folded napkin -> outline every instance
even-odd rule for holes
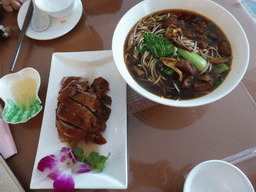
[[[0,154],[6,159],[17,153],[17,149],[12,136],[10,129],[8,124],[3,120],[2,115],[3,110],[1,104],[0,106]]]
[[[3,192],[25,192],[25,191],[18,180],[17,179],[7,164],[4,160],[0,154],[0,191]]]

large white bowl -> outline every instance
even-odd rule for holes
[[[189,107],[198,106],[210,103],[220,99],[232,91],[239,83],[243,77],[247,69],[249,61],[249,44],[244,30],[234,16],[221,6],[211,1],[207,0],[145,0],[136,5],[132,8],[122,17],[115,30],[113,37],[112,46],[114,61],[120,73],[130,87],[143,96],[158,103],[170,106],[183,107]],[[155,95],[142,88],[131,76],[124,62],[124,43],[128,33],[131,29],[140,19],[149,14],[161,10],[165,10],[167,9],[182,9],[191,10],[207,17],[220,27],[226,35],[231,45],[233,58],[231,70],[223,83],[211,93],[202,97],[194,99],[177,101],[163,98]]]
[[[250,181],[244,173],[237,167],[227,162],[220,160],[209,160],[204,162],[203,162],[198,165],[191,170],[187,177],[184,185],[183,192],[206,192],[204,191],[213,192],[255,192],[255,191]]]

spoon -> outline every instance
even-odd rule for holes
[[[256,157],[256,147],[251,148],[239,153],[223,159],[221,160],[209,160],[201,163],[194,167],[189,173],[186,178],[185,184],[182,192],[191,192],[212,191],[219,191],[226,192],[230,191],[235,192],[255,192],[255,191],[250,181],[247,177],[239,168],[234,165],[252,158]]]
[[[31,25],[34,30],[39,32],[43,31],[47,29],[50,23],[50,18],[47,13],[44,12],[39,9],[36,5],[34,0],[33,1],[34,9],[31,21]]]

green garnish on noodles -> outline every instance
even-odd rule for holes
[[[159,58],[164,57],[173,57],[175,52],[175,47],[170,40],[167,39],[154,34],[143,33],[142,35],[145,39],[144,43],[144,47],[141,49],[140,50],[137,46],[137,50],[139,50],[139,52],[144,52],[145,50],[149,50],[154,56]],[[204,58],[197,54],[192,52],[192,53],[189,52],[178,47],[177,49],[178,54],[184,59],[189,60],[199,71],[203,71],[207,66],[207,62]]]
[[[173,44],[167,39],[166,39],[154,34],[143,33],[142,35],[145,39],[145,45],[146,49],[150,51],[154,56],[160,58],[162,57],[173,56],[173,55],[175,51],[173,48]]]

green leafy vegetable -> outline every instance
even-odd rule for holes
[[[180,48],[178,48],[178,53],[181,54],[182,57],[187,60],[191,62],[199,71],[203,71],[207,66],[207,62],[204,58],[197,54],[193,52],[191,53],[188,51],[184,50]]]
[[[228,71],[224,71],[224,72],[220,74],[220,78],[221,76],[222,78],[226,76],[228,73]]]
[[[150,51],[154,56],[159,58],[162,57],[173,57],[173,55],[175,51],[174,49],[175,49],[174,45],[172,44],[170,40],[164,38],[154,34],[142,33],[144,34],[142,34],[145,39],[145,45],[146,49]],[[179,58],[181,56],[185,59],[190,61],[199,71],[203,71],[207,66],[207,62],[204,58],[197,54],[192,52],[192,53],[189,52],[180,48],[176,48],[178,49],[178,54]],[[141,49],[137,47],[141,52],[145,51],[145,49],[144,48],[140,50]]]
[[[223,81],[224,80],[220,80],[215,83],[218,85],[220,85]]]
[[[77,148],[73,148],[72,150],[75,154],[77,157],[83,156],[83,152],[84,153],[82,148],[76,147]]]
[[[143,48],[140,48],[140,46],[137,46],[136,48],[138,52],[145,52],[147,49],[148,51],[147,47],[144,46]]]
[[[210,38],[210,32],[211,34],[215,33],[215,29],[216,25],[212,23],[207,26],[207,31],[210,31],[205,34],[207,38]],[[215,39],[212,40],[217,41]]]
[[[106,157],[102,155],[101,154],[100,156],[98,152],[91,152],[88,157],[86,157],[84,156],[84,152],[82,148],[78,147],[71,149],[78,158],[78,161],[81,162],[89,164],[92,168],[97,169],[102,172],[105,167],[105,163],[110,155],[110,154]]]
[[[217,69],[218,68],[221,68],[222,64],[216,64]]]
[[[213,71],[210,75],[212,78],[216,77],[216,72]]]
[[[173,44],[167,39],[166,39],[162,37],[157,36],[159,35],[143,33],[142,35],[145,39],[145,46],[154,56],[159,58],[162,57],[166,57],[174,54]]]
[[[168,75],[172,75],[174,72],[174,70],[170,68],[166,68],[166,69],[162,71]]]
[[[92,168],[99,169],[97,170],[102,171],[105,167],[105,163],[108,158],[110,154],[106,157],[102,155],[98,155],[100,154],[96,152],[91,152],[87,158],[85,158],[86,162],[88,162]]]
[[[211,24],[207,26],[207,30],[213,33],[215,30],[216,25],[212,23]]]
[[[230,68],[228,65],[223,63],[224,64],[218,64],[218,67],[217,65],[215,69],[214,69],[216,73],[220,74],[224,72],[229,70]]]
[[[78,158],[79,163],[80,162],[84,162],[85,158],[86,157],[82,154],[84,153],[82,148],[76,147],[77,148],[73,148],[72,150]]]
[[[179,99],[176,95],[173,99],[175,100]]]

